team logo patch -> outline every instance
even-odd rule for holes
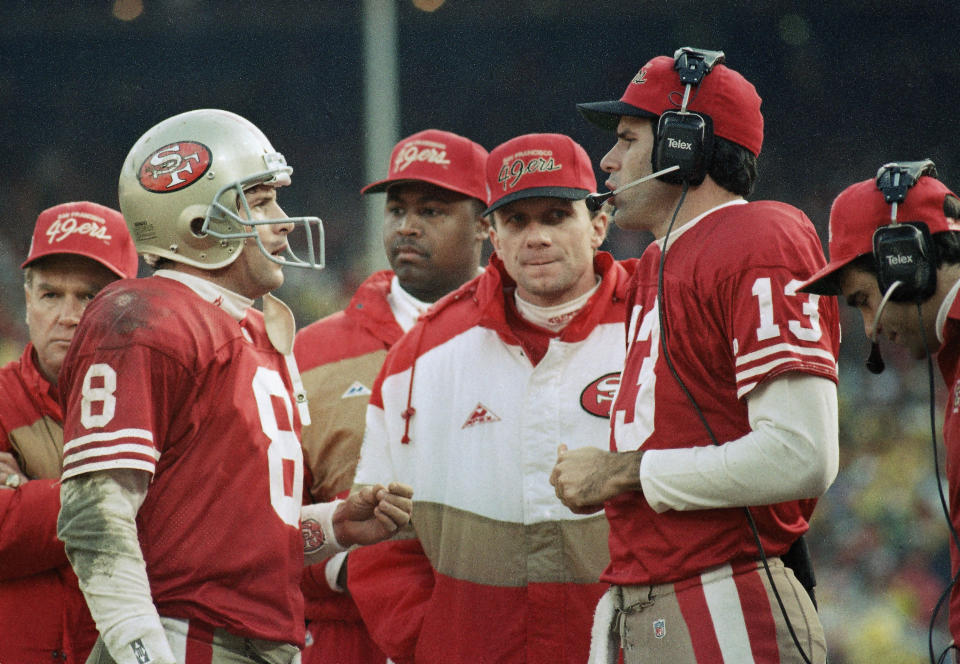
[[[341,396],[341,399],[363,396],[368,396],[372,394],[371,390],[359,381],[355,381]]]
[[[394,173],[403,171],[413,163],[422,162],[439,166],[445,169],[451,162],[447,157],[446,146],[441,143],[429,141],[416,140],[406,144],[399,150],[394,159],[393,168]]]
[[[138,664],[148,664],[152,659],[149,654],[141,639],[137,639],[130,644],[131,648]]]
[[[313,519],[306,519],[301,521],[301,531],[304,544],[304,552],[308,554],[318,551],[323,545],[325,541],[325,537],[320,523]]]
[[[108,245],[112,237],[108,232],[105,220],[101,216],[79,211],[60,213],[45,232],[48,239],[48,243],[52,245],[63,241],[72,235],[84,235],[101,240]]]
[[[504,158],[498,174],[498,180],[504,191],[514,188],[525,175],[540,173],[549,173],[561,170],[563,166],[555,162],[552,151],[548,150],[524,150]]]
[[[598,417],[609,418],[611,407],[620,383],[620,372],[612,372],[600,377],[588,385],[581,393],[580,399],[581,407],[589,413]]]
[[[464,423],[461,428],[465,429],[472,426],[483,423],[500,421],[500,418],[485,406],[479,402],[470,415]]]
[[[666,635],[665,620],[661,618],[654,621],[653,624],[654,636],[658,639],[663,639]]]
[[[139,170],[139,182],[146,190],[158,193],[165,193],[180,190],[195,182],[207,172],[212,162],[212,152],[203,144],[191,141],[182,141],[167,145],[159,149],[145,159]]]
[[[647,71],[646,67],[642,67],[636,75],[631,82],[633,84],[642,85],[646,83],[646,79]]]

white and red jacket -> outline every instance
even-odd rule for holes
[[[63,545],[56,537],[57,517],[60,509],[59,480],[63,442],[62,415],[56,388],[36,369],[33,344],[28,344],[20,359],[0,368],[0,392],[3,396],[3,406],[0,410],[0,450],[17,456],[25,473],[31,480],[16,490],[0,489],[0,662],[23,664],[82,664],[93,647],[97,634],[74,573],[67,560]]]
[[[558,335],[526,324],[515,310],[514,285],[495,256],[482,275],[441,300],[390,350],[372,391],[356,484],[397,480],[414,486],[414,523],[409,537],[355,550],[348,557],[348,586],[374,639],[395,662],[528,662],[585,662],[593,610],[606,585],[597,581],[608,560],[606,519],[600,514],[577,516],[559,502],[549,481],[559,445],[607,447],[609,409],[624,359],[623,327],[627,279],[636,262],[617,264],[608,253],[599,253],[594,264],[602,283],[584,307]]]

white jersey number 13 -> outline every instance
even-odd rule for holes
[[[776,323],[771,281],[769,277],[755,279],[751,293],[758,298],[760,326],[756,329],[758,342],[780,336],[780,326]],[[819,296],[814,294],[807,294],[808,301],[802,304],[802,310],[808,326],[804,327],[803,322],[796,320],[788,320],[788,329],[796,338],[803,341],[814,342],[818,341],[822,335],[819,319],[818,304]],[[792,280],[784,287],[784,295],[790,297],[797,297],[796,289],[803,282],[796,280]]]

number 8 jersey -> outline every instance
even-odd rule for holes
[[[611,415],[611,448],[615,451],[687,448],[713,444],[698,414],[671,371],[662,351],[661,336],[666,338],[670,360],[721,445],[750,433],[746,400],[757,384],[788,372],[803,372],[836,381],[839,328],[836,299],[795,292],[798,285],[826,262],[813,225],[801,211],[781,203],[767,201],[750,203],[740,201],[719,207],[675,230],[669,237],[663,281],[665,331],[661,328],[658,309],[658,275],[661,252],[660,242],[647,246],[628,295],[627,359]],[[611,562],[602,580],[617,584],[671,583],[733,560],[756,560],[759,555],[742,507],[656,513],[644,499],[628,492],[605,503],[610,526]],[[767,556],[782,555],[807,527],[815,499],[751,507]]]
[[[260,311],[220,305],[223,297],[210,303],[189,286],[169,278],[155,277],[113,283],[89,304],[59,376],[65,413],[63,479],[107,469],[135,469],[153,474],[147,494],[137,516],[137,530],[154,601],[161,616],[194,619],[241,636],[303,645],[303,610],[299,584],[303,559],[298,513],[302,499],[302,455],[299,442],[300,422],[284,357],[270,344]]]

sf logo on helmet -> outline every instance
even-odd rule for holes
[[[190,185],[206,173],[212,161],[211,151],[202,144],[190,141],[183,141],[161,147],[145,159],[139,170],[139,182],[147,190],[159,193],[175,191]]]

